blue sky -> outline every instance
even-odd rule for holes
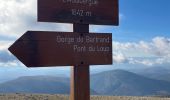
[[[116,38],[115,39],[119,41],[137,41],[139,40],[135,40],[135,38],[139,39],[148,41],[157,36],[161,36],[168,37],[170,36],[169,31],[170,33],[170,27],[169,29],[170,23],[170,5],[169,7],[170,1],[168,0],[120,0],[120,14],[122,17],[122,19],[120,21],[120,27],[119,25],[118,31],[114,32],[114,28],[113,31],[113,36],[115,34]],[[132,39],[130,38],[134,38],[134,39]],[[121,39],[122,38],[124,39]]]
[[[170,54],[170,8],[169,3],[170,5],[170,0],[120,0],[119,3],[120,15],[119,13],[120,21],[120,26],[108,26],[90,25],[90,31],[93,32],[105,33],[107,32],[113,34],[113,58],[114,64],[124,64],[125,66],[129,64],[134,66],[139,65],[145,67],[153,67],[157,65],[164,66],[170,65],[170,60],[169,62]],[[16,77],[26,75],[43,75],[41,74],[50,75],[56,75],[55,71],[63,70],[63,68],[46,68],[28,69],[22,64],[12,55],[8,52],[7,48],[17,39],[28,30],[35,30],[58,31],[72,31],[72,24],[50,23],[43,23],[37,22],[37,4],[36,0],[0,0],[1,4],[0,5],[0,73],[0,81],[9,73],[13,73],[13,76]],[[113,64],[109,66],[99,66],[91,68],[97,70],[102,70],[102,68],[111,69],[115,67]],[[67,67],[65,72],[69,72],[69,67]]]

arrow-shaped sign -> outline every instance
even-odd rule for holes
[[[94,33],[89,34],[83,33],[60,32],[52,32],[32,31],[28,31],[15,42],[9,49],[10,52],[14,55],[24,64],[28,67],[35,67],[56,66],[60,66],[81,65],[81,64],[88,65],[95,65],[108,64],[112,64],[112,36],[111,34],[101,33],[100,34]]]

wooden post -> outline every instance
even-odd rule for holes
[[[90,80],[89,65],[84,65],[83,60],[80,65],[74,66],[71,67],[71,77],[70,92],[70,100],[90,100]],[[87,24],[73,24],[73,28],[74,32],[83,33],[89,33],[89,25]]]

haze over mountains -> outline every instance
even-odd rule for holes
[[[112,71],[107,71],[92,75],[91,76],[91,94],[104,95],[118,95],[137,96],[141,96],[156,95],[160,95],[164,94],[165,95],[169,95],[170,93],[170,82],[166,81],[153,79],[149,78],[130,72],[123,70],[110,70]],[[41,93],[60,94],[69,94],[70,88],[69,82],[70,82],[69,78],[60,77],[46,76],[28,76],[30,77],[24,76],[26,77],[21,77],[14,80],[3,83],[0,84],[0,93]]]
[[[148,68],[137,70],[132,70],[132,72],[142,75],[146,77],[152,78],[153,79],[162,80],[170,82],[170,70],[169,66],[167,67],[154,67]]]

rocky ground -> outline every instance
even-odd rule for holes
[[[23,94],[17,93],[15,94],[0,94],[0,100],[69,100],[69,96],[65,95],[61,95],[55,94],[56,95],[50,94]],[[138,97],[122,96],[91,96],[91,100],[170,100],[170,98],[166,97]]]

